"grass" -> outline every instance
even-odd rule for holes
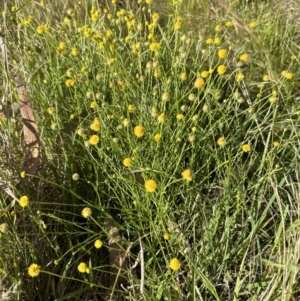
[[[10,185],[20,202],[14,202],[3,191],[0,200],[0,268],[2,300],[206,300],[296,300],[300,297],[299,278],[299,125],[299,20],[300,8],[296,1],[210,1],[190,1],[187,6],[183,1],[120,1],[104,4],[100,1],[16,1],[8,1],[2,8],[1,35],[7,50],[7,57],[2,51],[1,93],[2,97],[1,144],[1,179]],[[40,164],[35,174],[23,174],[22,165],[26,151],[14,80],[15,73],[23,78],[39,130]]]

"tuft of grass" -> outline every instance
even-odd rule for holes
[[[2,51],[1,100],[1,181],[8,182],[20,201],[12,203],[3,190],[0,200],[0,275],[6,278],[1,285],[2,299],[23,300],[246,300],[297,300],[299,296],[299,169],[299,47],[296,41],[300,36],[294,18],[300,11],[295,1],[289,1],[286,18],[283,1],[191,1],[187,4],[182,1],[98,1],[67,2],[58,0],[37,2],[13,0],[2,6],[1,35],[7,51]],[[39,130],[40,163],[36,174],[24,174],[21,168],[26,150],[23,139],[18,96],[13,78],[17,73],[24,81]]]

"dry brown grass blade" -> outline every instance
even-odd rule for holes
[[[38,127],[35,120],[30,100],[29,100],[26,89],[20,76],[15,74],[15,81],[17,93],[19,99],[20,105],[20,109],[22,118],[24,139],[26,149],[25,152],[25,157],[23,165],[23,170],[28,174],[34,174],[36,171],[39,164],[40,153],[39,150],[39,140]]]

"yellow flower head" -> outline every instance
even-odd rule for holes
[[[162,94],[162,101],[169,101],[170,99],[170,94],[166,92]]]
[[[43,25],[39,25],[36,29],[36,31],[38,34],[42,34],[48,31],[49,29],[49,25],[45,24]]]
[[[86,273],[88,271],[88,267],[86,263],[82,262],[78,265],[78,267],[77,268],[80,273]]]
[[[228,53],[226,49],[220,49],[218,52],[218,57],[221,59],[225,59],[226,58]]]
[[[157,117],[157,119],[159,123],[163,123],[165,119],[165,114],[163,113],[161,114]]]
[[[24,208],[24,207],[28,206],[29,202],[29,200],[27,196],[21,196],[19,200],[19,202],[20,206]]]
[[[174,30],[176,31],[181,29],[181,23],[179,22],[175,22],[174,26]]]
[[[187,180],[188,181],[192,181],[193,177],[193,174],[191,169],[185,169],[181,174],[183,179]]]
[[[225,146],[226,142],[226,139],[224,137],[220,137],[217,141],[217,144],[222,147]]]
[[[282,73],[282,77],[283,75],[286,79],[291,80],[293,78],[293,74],[292,73],[287,71],[283,71]]]
[[[71,50],[71,54],[74,56],[78,56],[79,54],[79,50],[77,48],[73,47]]]
[[[225,24],[226,27],[232,27],[233,25],[234,24],[230,21],[227,21]]]
[[[82,211],[81,213],[84,218],[88,218],[92,215],[92,211],[91,208],[87,207],[85,207]]]
[[[152,43],[149,45],[149,49],[154,52],[158,51],[161,47],[161,44],[159,43]]]
[[[41,268],[42,267],[36,264],[31,264],[28,269],[28,275],[31,277],[37,277],[39,275]]]
[[[90,126],[90,128],[94,131],[99,131],[100,129],[100,123],[99,118],[96,117],[93,122]]]
[[[97,108],[97,103],[98,102],[94,101],[90,103],[90,108],[94,109]]]
[[[143,137],[145,134],[145,130],[143,126],[139,125],[135,127],[134,130],[134,135],[139,138]]]
[[[185,81],[187,78],[187,74],[188,73],[184,72],[179,75],[179,76],[182,81]]]
[[[183,120],[185,116],[181,113],[180,113],[176,115],[177,120]],[[182,105],[182,107],[183,107],[183,106]]]
[[[218,45],[218,43],[219,45],[221,41],[220,37],[215,37],[214,40],[214,44]]]
[[[8,228],[8,224],[7,223],[4,223],[0,224],[0,232],[2,233],[6,233]]]
[[[145,188],[147,192],[152,193],[156,191],[157,187],[157,185],[155,181],[151,179],[150,180],[146,180],[144,186],[145,184]]]
[[[68,87],[74,87],[75,85],[75,81],[71,79],[67,79],[69,80],[66,80],[65,85]]]
[[[94,244],[95,248],[99,249],[100,248],[102,247],[103,243],[100,239],[97,239]]]
[[[265,81],[265,82],[269,81],[269,76],[268,75],[264,75],[263,77],[263,81]]]
[[[216,24],[215,31],[217,31],[218,32],[222,30],[222,27],[219,23],[217,26]]]
[[[153,138],[155,140],[153,141],[159,142],[161,140],[162,136],[161,134],[155,134]]]
[[[98,144],[100,140],[99,136],[95,135],[92,135],[89,140],[90,145],[97,145]]]
[[[166,232],[163,234],[163,238],[166,240],[169,240],[170,238],[170,236],[168,232]]]
[[[205,80],[203,78],[199,78],[195,81],[194,86],[197,90],[198,89],[202,88],[205,84]]]
[[[241,72],[240,72],[236,74],[236,79],[238,82],[242,80],[244,77],[243,73]]]
[[[225,65],[219,65],[217,69],[218,74],[221,75],[225,74],[227,70]]]
[[[171,259],[171,260],[169,264],[169,267],[174,271],[176,271],[180,269],[181,265],[180,261],[176,258],[175,258]]]
[[[123,165],[126,167],[130,167],[132,164],[132,159],[130,158],[125,158],[123,161]]]
[[[207,78],[208,77],[210,73],[209,72],[205,70],[206,71],[202,71],[200,75],[202,78]]]
[[[206,41],[206,45],[207,43],[209,45],[214,43],[214,40],[212,38],[208,38]]]
[[[249,55],[247,53],[243,53],[245,54],[242,54],[239,58],[241,62],[247,63],[249,60]]]
[[[131,112],[135,112],[136,110],[136,109],[135,105],[131,104],[128,106],[128,111]]]
[[[249,144],[245,144],[243,145],[242,146],[242,151],[245,152],[250,152],[251,148]]]

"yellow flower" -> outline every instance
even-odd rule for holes
[[[85,207],[81,212],[82,216],[85,218],[87,218],[91,216],[92,215],[92,211],[91,208],[87,207]]]
[[[154,74],[153,74],[155,78],[157,78],[161,76],[161,72],[160,69],[155,69],[154,72]]]
[[[70,68],[66,71],[66,75],[69,77],[71,77],[73,72],[74,71]]]
[[[222,59],[226,58],[228,53],[226,49],[220,49],[218,52],[218,56],[221,60]]]
[[[100,129],[100,123],[99,118],[95,118],[93,122],[90,126],[90,128],[94,131],[99,131]]]
[[[227,69],[226,70],[226,66],[224,65],[219,65],[217,69],[218,74],[221,75],[225,74]]]
[[[243,53],[245,54],[242,54],[239,58],[241,62],[247,63],[249,60],[249,55],[247,53]]]
[[[130,104],[128,107],[128,111],[131,112],[135,112],[136,111],[136,107],[134,105]]]
[[[250,23],[249,26],[251,28],[255,28],[257,26],[256,21],[255,23],[254,21]]]
[[[176,31],[181,29],[181,23],[179,22],[175,22],[174,26],[174,30]]]
[[[0,232],[2,233],[6,233],[8,228],[8,224],[7,223],[4,223],[0,224]]]
[[[171,260],[169,264],[169,267],[174,271],[176,271],[180,269],[181,265],[180,261],[176,258],[175,258],[171,259]]]
[[[79,54],[79,50],[78,49],[73,47],[71,50],[71,54],[74,56],[78,56]]]
[[[65,85],[68,87],[74,87],[75,85],[75,81],[71,79],[67,79],[69,80],[66,80]]]
[[[145,184],[145,188],[147,192],[152,193],[156,191],[157,187],[157,185],[155,181],[150,179],[151,180],[146,180],[144,186]]]
[[[97,239],[94,244],[95,248],[99,249],[100,248],[102,247],[103,243],[100,239]]]
[[[251,148],[249,144],[244,144],[242,147],[242,151],[245,152],[250,152]]]
[[[47,112],[51,115],[53,115],[55,111],[55,108],[53,107],[49,107],[47,110]]]
[[[233,25],[234,24],[230,21],[227,21],[225,24],[226,27],[232,27]]]
[[[163,123],[165,119],[165,116],[163,112],[162,114],[160,114],[157,118],[157,119],[159,123]]]
[[[143,137],[145,134],[145,130],[143,126],[139,125],[135,127],[134,130],[134,135],[139,138]]]
[[[45,25],[47,24],[43,25],[39,25],[36,29],[36,31],[38,34],[42,34],[48,31],[49,29],[49,25]]]
[[[273,144],[274,147],[278,147],[279,146],[279,142],[278,141],[274,141]]]
[[[210,73],[207,71],[202,71],[200,75],[202,78],[207,78],[208,77]]]
[[[31,277],[37,277],[39,275],[41,268],[42,267],[36,264],[31,264],[28,269],[28,275]]]
[[[86,273],[88,270],[88,266],[85,264],[87,263],[81,262],[78,266],[77,268],[80,273]]]
[[[74,181],[78,181],[80,177],[78,173],[74,173],[72,176],[72,178]]]
[[[205,84],[205,80],[203,78],[199,78],[195,81],[194,86],[194,87],[198,89],[202,88]]]
[[[170,238],[170,236],[168,232],[166,232],[163,234],[163,238],[166,240],[169,240]]]
[[[149,45],[149,49],[154,52],[158,51],[161,47],[161,44],[159,43],[152,43]]]
[[[27,196],[21,196],[19,200],[19,202],[20,206],[24,208],[24,207],[28,206],[29,202],[29,200]]]
[[[190,93],[188,96],[188,100],[193,101],[195,100],[197,96],[193,93]]]
[[[187,79],[187,74],[188,73],[184,72],[179,75],[181,76],[179,76],[182,81],[183,81]]]
[[[21,179],[22,178],[25,178],[26,176],[26,172],[24,171],[23,170],[20,174]]]
[[[212,38],[208,38],[206,41],[207,42],[205,43],[209,45],[214,43],[213,39]]]
[[[214,44],[218,45],[219,44],[220,44],[221,39],[219,38],[221,37],[215,37],[214,40]]]
[[[263,81],[265,81],[265,82],[269,81],[269,76],[268,75],[264,75],[263,77]]]
[[[181,114],[177,114],[176,116],[177,120],[181,120],[184,119],[184,115],[180,113]]]
[[[132,164],[132,159],[130,158],[125,158],[123,161],[123,165],[126,167],[130,167]]]
[[[130,123],[130,120],[126,118],[122,121],[124,127],[128,127]]]
[[[286,79],[291,80],[293,78],[293,74],[291,72],[283,71],[282,73],[282,77],[283,75]]]
[[[153,138],[155,140],[153,141],[159,142],[161,139],[162,135],[160,134],[155,134]]]
[[[217,26],[216,24],[215,31],[217,31],[218,32],[222,30],[222,27],[219,23]]]
[[[94,109],[97,108],[97,103],[98,102],[94,101],[90,103],[90,108]]]
[[[96,135],[92,135],[89,140],[90,145],[97,145],[98,144],[100,140],[98,136]]]
[[[243,73],[240,72],[236,74],[236,79],[238,82],[242,80],[244,77]]]
[[[226,139],[224,137],[220,137],[217,141],[217,144],[222,147],[225,146],[226,142]]]
[[[164,93],[163,93],[162,97],[162,101],[166,101],[170,100],[170,94],[166,92]]]
[[[192,181],[193,177],[193,173],[192,173],[191,169],[188,169],[184,170],[181,174],[183,179],[187,180],[188,181]]]

